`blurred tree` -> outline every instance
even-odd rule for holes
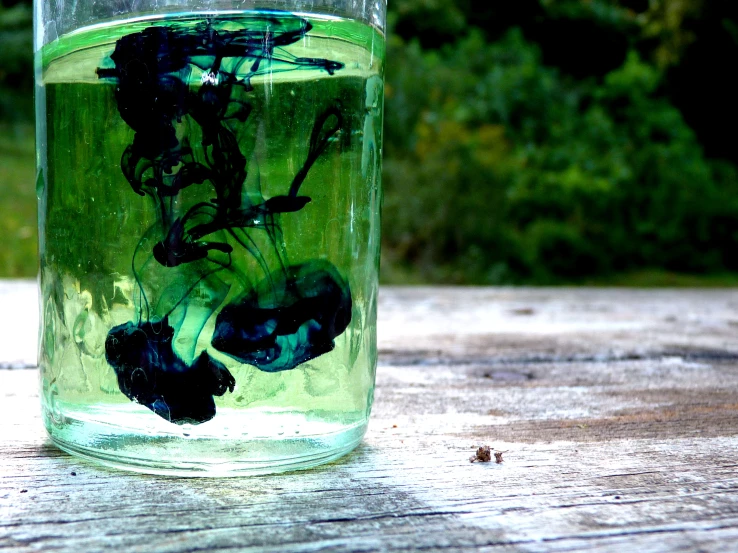
[[[735,143],[734,130],[738,124],[738,82],[733,76],[732,66],[738,58],[738,3],[733,0],[693,0],[692,6],[684,12],[680,25],[681,30],[676,35],[685,37],[671,48],[672,57],[661,55],[658,59],[661,63],[669,63],[666,81],[666,92],[697,134],[708,155],[738,163],[738,148]]]
[[[696,37],[694,31],[685,25],[685,21],[695,17],[699,18],[705,6],[704,0],[652,0],[644,5],[639,11],[638,20],[642,28],[642,42],[650,47],[654,59],[659,67],[663,68],[678,64],[687,46],[693,43]]]
[[[33,114],[33,103],[32,96],[33,82],[32,25],[32,8],[30,2],[24,1],[20,2],[13,0],[2,0],[0,7],[0,121],[31,121]]]
[[[396,0],[389,5],[389,18],[395,33],[406,39],[416,38],[424,47],[436,48],[446,43],[455,41],[467,29],[467,17],[460,4],[455,0]]]
[[[622,65],[600,78],[581,79],[565,69],[546,66],[539,47],[514,29],[496,43],[487,43],[482,32],[472,30],[464,38],[429,51],[395,37],[391,45],[387,113],[403,115],[388,118],[385,223],[386,258],[406,262],[419,280],[442,280],[454,282],[554,282],[609,272],[654,266],[680,271],[718,271],[736,268],[734,251],[738,245],[738,182],[733,166],[711,164],[704,156],[697,139],[676,108],[661,94],[663,73],[632,50]]]

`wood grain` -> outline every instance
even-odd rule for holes
[[[39,420],[35,370],[0,370],[0,551],[115,551],[143,552],[246,551],[592,551],[738,551],[738,291],[659,291],[474,288],[389,288],[380,294],[380,361],[373,418],[365,442],[344,460],[317,469],[280,476],[234,479],[182,479],[133,475],[99,468],[59,452],[47,442]],[[14,326],[15,348],[0,342],[0,361],[7,367],[33,364],[36,320]],[[0,285],[0,307],[22,311],[35,301],[34,287],[26,282]],[[469,457],[481,443],[506,451],[503,463],[469,463]]]

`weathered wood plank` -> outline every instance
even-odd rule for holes
[[[380,359],[374,415],[364,445],[346,458],[329,466],[290,475],[236,479],[181,479],[132,475],[103,469],[65,455],[48,444],[39,422],[35,370],[0,370],[0,549],[11,551],[95,551],[113,548],[125,551],[400,551],[404,550],[573,551],[728,551],[735,548],[738,529],[738,291],[656,291],[537,289],[383,289],[380,300]],[[483,442],[506,451],[503,463],[468,463],[474,446]]]

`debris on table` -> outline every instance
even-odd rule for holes
[[[470,456],[470,462],[474,463],[478,461],[481,462],[491,462],[491,448],[488,446],[479,446],[474,456]]]
[[[476,453],[470,457],[470,463],[479,462],[490,462],[492,458],[493,450],[490,446],[481,446],[477,448]],[[501,464],[503,461],[503,454],[508,451],[494,451],[494,456],[496,464]]]

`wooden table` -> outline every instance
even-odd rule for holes
[[[100,468],[57,451],[46,439],[38,416],[37,370],[8,367],[33,365],[35,338],[35,284],[8,281],[0,286],[1,327],[0,362],[0,551],[83,551],[168,552],[221,551],[418,551],[422,550],[549,551],[738,551],[738,291],[487,288],[383,288],[380,303],[380,360],[373,420],[363,445],[341,461],[310,471],[267,477],[228,479],[180,479],[129,474]],[[481,443],[505,451],[502,464],[468,462]]]

